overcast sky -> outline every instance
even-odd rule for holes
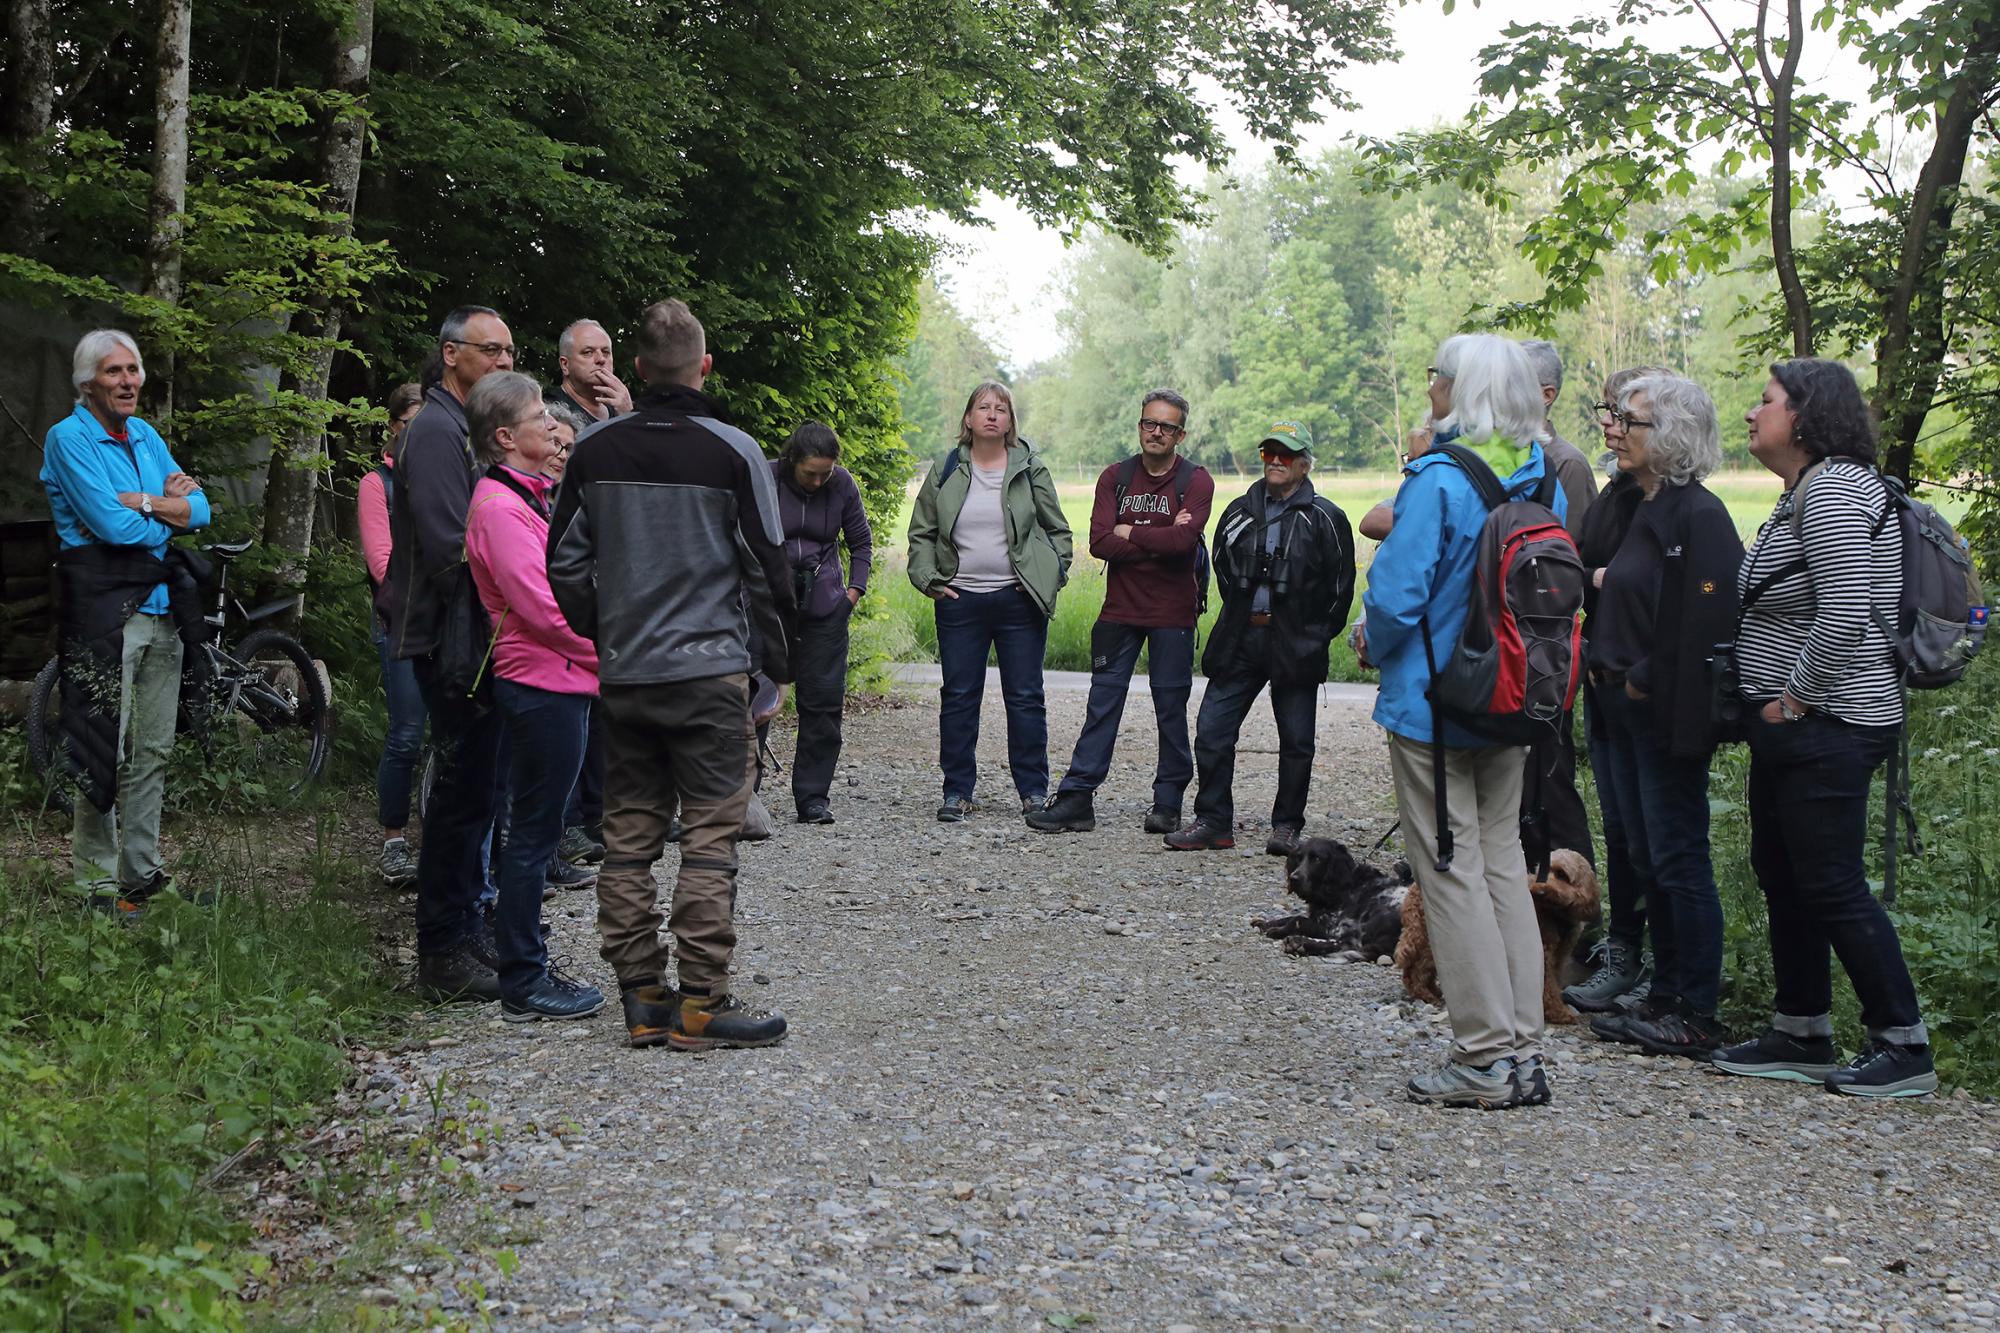
[[[1452,15],[1443,14],[1438,0],[1428,0],[1394,9],[1393,22],[1400,57],[1396,62],[1350,69],[1342,83],[1359,104],[1356,111],[1336,113],[1302,132],[1308,157],[1355,132],[1382,135],[1461,116],[1473,104],[1479,50],[1497,40],[1507,23],[1529,18],[1549,20],[1612,8],[1606,2],[1523,3],[1519,0],[1489,0],[1478,8],[1463,0]],[[1066,252],[1058,233],[1041,230],[1013,205],[988,196],[984,210],[993,227],[975,228],[939,222],[936,228],[949,247],[936,272],[946,294],[1011,366],[1018,370],[1059,351],[1062,341],[1054,319],[1061,303],[1055,287]],[[1854,81],[1828,33],[1812,33],[1801,65],[1803,79]],[[1234,168],[1248,170],[1268,160],[1269,151],[1250,137],[1227,104],[1217,114],[1238,154]],[[1652,35],[1661,46],[1697,40],[1710,34],[1698,15],[1657,25]],[[1715,7],[1724,22],[1746,22],[1747,0],[1717,0]],[[1847,87],[1842,94],[1857,97],[1863,88]]]

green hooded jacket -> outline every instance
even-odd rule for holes
[[[1073,540],[1049,470],[1029,446],[1019,443],[1008,448],[1002,498],[1011,566],[1018,580],[1045,616],[1052,617],[1058,592],[1065,583],[1073,560]],[[937,456],[915,498],[908,533],[908,578],[917,589],[932,597],[956,576],[960,556],[951,536],[970,486],[970,446],[960,446]],[[945,476],[947,461],[956,455],[958,464]]]

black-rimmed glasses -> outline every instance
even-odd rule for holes
[[[1147,419],[1141,419],[1138,423],[1138,429],[1143,434],[1161,436],[1172,438],[1184,434],[1184,427],[1171,423]]]
[[[1597,414],[1601,425],[1614,423],[1627,430],[1635,426],[1650,429],[1656,425],[1653,421],[1638,418],[1626,411],[1602,401],[1593,404],[1593,409]]]
[[[476,348],[489,358],[497,358],[503,355],[512,358],[516,353],[517,348],[513,344],[494,342],[477,342],[461,339],[448,339],[448,341],[460,346]]]

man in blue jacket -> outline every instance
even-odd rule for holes
[[[78,793],[72,833],[73,876],[101,908],[132,917],[167,883],[158,847],[166,764],[175,736],[183,649],[169,605],[166,554],[170,537],[208,524],[210,508],[198,482],[178,466],[159,433],[136,414],[145,372],[136,340],[120,330],[101,329],[85,334],[73,354],[73,379],[79,398],[72,413],[47,431],[41,475],[62,549],[58,565],[66,631],[61,648],[66,676],[80,676],[94,650],[70,627],[91,622],[107,627],[95,649],[103,666],[101,700],[108,735],[115,735],[115,781],[108,792]],[[111,670],[116,663],[116,731],[111,728]],[[113,797],[100,806],[93,795]]]

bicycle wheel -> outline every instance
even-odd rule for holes
[[[215,688],[233,690],[236,740],[247,747],[251,770],[274,792],[295,795],[321,775],[331,748],[331,711],[324,683],[308,651],[295,639],[281,631],[267,628],[254,631],[223,653],[221,676]],[[217,727],[227,739],[227,719]]]
[[[61,781],[60,738],[61,695],[59,685],[59,660],[51,659],[38,674],[34,681],[26,722],[30,763],[45,785],[47,807],[68,814],[73,813],[73,797],[70,784]]]

